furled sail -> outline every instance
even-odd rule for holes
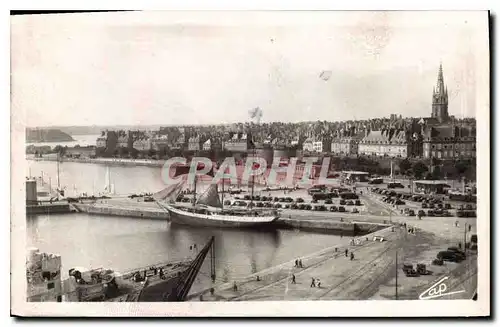
[[[175,201],[175,200],[183,188],[183,182],[178,183],[174,184],[168,186],[164,189],[152,195],[153,198],[158,201],[159,200],[171,200]]]
[[[209,187],[198,199],[196,203],[205,205],[213,207],[217,207],[222,208],[222,205],[218,192],[217,184],[213,184],[209,186]]]

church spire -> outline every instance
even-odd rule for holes
[[[436,87],[433,88],[432,117],[439,119],[440,123],[448,119],[448,94],[447,87],[445,87],[443,74],[442,63],[440,63],[438,74],[437,83]]]
[[[445,90],[444,83],[443,73],[442,64],[440,63],[438,75],[437,84],[437,90],[436,90],[438,94],[443,94]]]

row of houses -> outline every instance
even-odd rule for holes
[[[421,132],[410,131],[406,130],[389,129],[377,131],[370,131],[363,135],[357,135],[334,138],[331,144],[330,152],[335,154],[346,155],[362,155],[388,157],[397,157],[402,158],[413,157],[453,159],[454,158],[469,158],[476,157],[476,131],[474,126],[463,126],[443,125],[429,126],[422,126]],[[321,152],[322,142],[315,141],[311,141],[316,152]],[[307,144],[307,150],[310,150],[310,144]]]

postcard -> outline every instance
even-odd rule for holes
[[[141,11],[11,15],[11,196],[11,313],[16,316],[187,317],[245,317],[486,316],[490,315],[490,120],[489,13],[485,11]]]

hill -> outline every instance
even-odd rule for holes
[[[74,139],[68,134],[58,129],[36,129],[26,128],[26,142],[30,143],[39,142],[63,142],[74,141]]]

